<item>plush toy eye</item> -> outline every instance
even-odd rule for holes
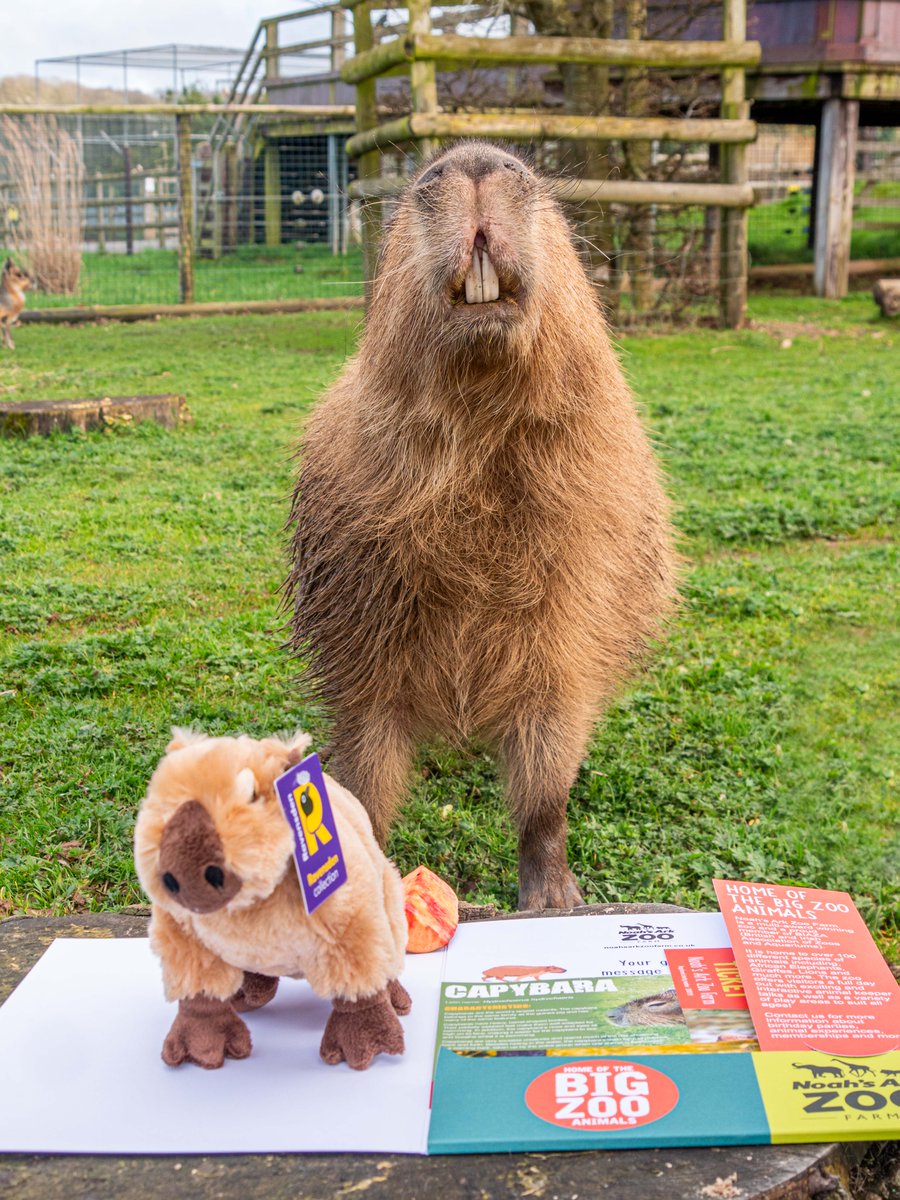
[[[170,872],[166,872],[162,877],[162,881],[167,890],[173,894],[177,894],[180,890],[180,885],[176,877]]]

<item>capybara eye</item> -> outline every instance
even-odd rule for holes
[[[425,186],[437,180],[443,173],[445,168],[443,164],[438,164],[428,169],[418,182],[417,186]]]
[[[218,889],[222,888],[224,884],[224,873],[221,868],[215,865],[209,865],[204,872],[204,879],[212,886]]]
[[[176,877],[171,872],[166,872],[162,877],[162,881],[167,890],[173,894],[177,894],[180,890],[180,885]]]

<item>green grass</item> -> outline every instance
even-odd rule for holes
[[[813,251],[808,242],[810,194],[799,190],[778,201],[759,205],[748,211],[748,246],[751,263],[756,265],[813,262]],[[856,227],[851,234],[851,260],[900,257],[900,211],[896,206],[878,203],[900,199],[900,182],[883,181],[866,189],[866,204],[854,211],[854,222],[891,222],[895,227],[884,230],[868,230]]]
[[[896,770],[896,623],[889,597],[897,563],[888,532],[896,502],[896,425],[890,410],[900,391],[900,333],[878,320],[870,298],[856,295],[843,303],[763,296],[752,302],[756,326],[742,333],[698,331],[623,339],[621,352],[666,462],[686,559],[683,608],[655,659],[600,723],[572,794],[570,856],[591,900],[668,901],[711,907],[713,874],[848,889],[892,956],[899,959]],[[136,429],[0,443],[0,908],[6,912],[110,908],[140,899],[129,854],[134,815],[171,723],[194,723],[212,732],[264,732],[301,724],[321,738],[327,724],[280,645],[277,591],[284,573],[282,530],[292,472],[291,449],[304,415],[355,343],[358,314],[217,318],[75,328],[23,327],[16,354],[0,357],[0,394],[20,398],[185,391],[195,419],[182,430]],[[422,860],[451,879],[469,899],[515,903],[515,847],[493,764],[483,752],[466,759],[437,745],[422,751],[411,800],[390,846],[404,871]]]
[[[278,247],[246,246],[217,260],[198,258],[195,262],[195,300],[199,302],[215,301],[314,298],[363,294],[362,257],[357,247],[343,257],[333,257],[325,246],[310,245],[299,248],[286,245]],[[77,294],[66,296],[35,293],[28,299],[30,308],[46,308],[77,305],[175,304],[179,299],[179,268],[176,250],[146,249],[132,255],[86,252]]]

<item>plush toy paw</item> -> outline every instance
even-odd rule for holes
[[[403,1032],[393,1005],[391,993],[387,987],[372,996],[356,1001],[335,999],[323,1036],[320,1051],[322,1058],[332,1066],[345,1060],[354,1070],[366,1070],[378,1053],[398,1055],[405,1049]]]
[[[188,1061],[207,1069],[221,1068],[226,1057],[239,1059],[249,1056],[252,1046],[249,1030],[228,1001],[215,1000],[201,995],[179,1001],[179,1011],[165,1040],[162,1052],[163,1061],[171,1067]]]
[[[278,978],[252,972],[245,972],[241,986],[231,998],[229,1002],[236,1012],[248,1012],[262,1007],[274,998],[279,984]]]
[[[412,1005],[411,997],[408,992],[399,980],[393,980],[388,985],[388,989],[391,1003],[394,1010],[399,1016],[405,1016],[410,1012]]]

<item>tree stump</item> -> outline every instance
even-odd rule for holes
[[[48,435],[59,430],[79,429],[83,431],[126,426],[143,421],[153,421],[169,429],[191,419],[184,396],[173,394],[62,400],[42,400],[26,402],[0,401],[0,437],[24,437],[36,435]]]
[[[883,316],[888,317],[895,317],[900,315],[900,279],[879,279],[873,287],[873,297],[880,308]]]
[[[422,1157],[395,1155],[347,1154],[198,1155],[194,1156],[0,1155],[0,1195],[23,1200],[179,1200],[319,1200],[365,1192],[365,1200],[518,1200],[525,1197],[592,1200],[701,1200],[705,1197],[732,1197],[739,1200],[864,1200],[874,1194],[885,1197],[900,1175],[897,1144],[871,1145],[841,1144],[497,1154]],[[18,917],[0,923],[0,1002],[4,1000],[56,937],[145,937],[149,910],[136,907],[125,912],[64,917]],[[626,914],[684,911],[671,905],[618,905],[587,905],[575,912]],[[513,914],[489,915],[468,905],[463,919],[511,919]],[[2,1086],[15,1090],[16,1080],[5,1076]],[[135,1111],[134,1121],[146,1121],[150,1114]]]

